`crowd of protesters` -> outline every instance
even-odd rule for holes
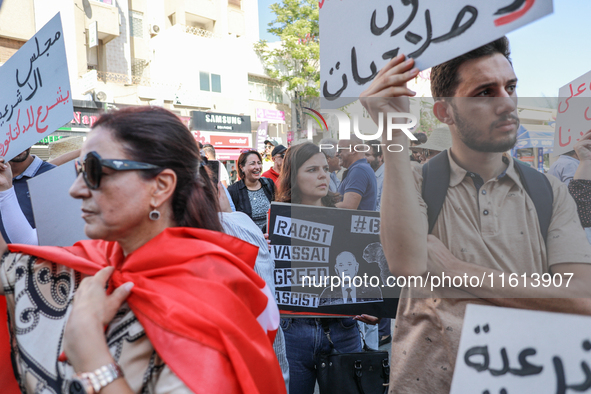
[[[205,163],[216,158],[212,145],[200,148],[177,116],[159,107],[132,107],[102,115],[75,157],[76,178],[69,195],[81,201],[86,235],[91,239],[66,248],[33,246],[38,242],[25,180],[54,168],[26,151],[7,163],[0,159],[0,248],[4,253],[0,274],[9,320],[8,332],[0,334],[1,380],[5,392],[185,393],[189,392],[313,394],[319,356],[329,350],[329,341],[340,352],[361,352],[363,341],[373,350],[392,341],[390,393],[446,393],[450,390],[465,308],[470,303],[591,315],[588,283],[591,279],[591,247],[582,227],[591,227],[591,130],[551,170],[552,175],[532,174],[506,153],[515,143],[519,121],[516,115],[516,77],[511,66],[507,38],[502,38],[432,69],[431,80],[435,114],[442,125],[429,133],[416,133],[412,142],[402,131],[394,132],[391,141],[404,147],[404,154],[382,151],[378,140],[364,142],[372,148],[367,153],[354,149],[361,139],[306,142],[288,147],[265,140],[265,152],[243,150],[236,164],[237,181],[228,186],[232,176],[225,172],[216,186]],[[381,212],[381,241],[391,274],[401,276],[446,272],[481,274],[512,272],[574,274],[570,289],[504,289],[503,298],[491,288],[452,288],[433,295],[414,288],[403,288],[394,330],[390,320],[361,315],[350,318],[281,318],[274,300],[273,263],[267,239],[268,212],[272,202]],[[418,74],[412,59],[393,57],[362,95],[362,102],[376,123],[383,112],[408,113],[410,92],[404,84]],[[428,209],[432,196],[425,194],[427,175],[446,166],[441,207],[434,215]],[[545,185],[549,222],[545,226],[525,185],[527,178]],[[484,96],[492,100],[469,100]]]

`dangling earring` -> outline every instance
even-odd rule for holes
[[[153,209],[149,214],[149,218],[154,221],[158,220],[159,219],[161,215],[159,211],[157,209]]]

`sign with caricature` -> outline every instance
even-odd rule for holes
[[[0,69],[0,80],[2,80],[2,89],[0,93],[0,157],[10,160],[71,120],[73,109],[61,20],[59,12],[8,60]]]
[[[556,121],[554,140],[554,155],[559,155],[572,150],[575,145],[591,127],[591,71],[564,86],[559,89],[559,102]]]
[[[271,242],[271,254],[275,261],[274,279],[276,290],[276,300],[280,310],[296,312],[347,315],[367,314],[379,317],[395,317],[398,302],[399,290],[396,286],[395,277],[391,276],[379,239],[380,220],[379,212],[317,207],[273,202],[271,206],[269,229],[269,238]]]
[[[477,393],[502,394],[525,393],[568,393],[591,392],[591,335],[589,331],[591,317],[583,316],[468,304],[466,310],[451,388],[450,394]]]
[[[509,32],[551,13],[553,9],[552,0],[478,0],[474,1],[460,0],[451,1],[431,0],[376,0],[371,2],[355,0],[320,0],[320,30],[321,96],[328,100],[333,100],[358,97],[387,62],[399,54],[414,58],[419,69],[423,70],[451,59],[503,36]]]

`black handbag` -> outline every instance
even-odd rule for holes
[[[322,354],[316,367],[320,394],[387,394],[389,387],[389,377],[390,371],[388,351],[376,351],[368,348],[363,337],[364,351],[351,353],[341,353],[336,350],[332,341],[327,323],[323,321],[323,328],[331,346],[331,352],[327,354]]]

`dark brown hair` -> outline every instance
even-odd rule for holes
[[[200,228],[218,231],[223,231],[218,216],[219,208],[217,188],[211,181],[205,166],[201,166],[201,156],[194,138],[187,128],[175,114],[161,107],[140,106],[126,108],[105,113],[94,123],[93,128],[102,127],[111,131],[116,140],[120,141],[126,154],[133,160],[148,163],[173,170],[178,178],[172,201],[174,220],[178,226]],[[140,171],[141,176],[147,179],[155,177],[161,170]]]
[[[245,175],[241,167],[245,165],[247,160],[248,156],[252,154],[255,154],[262,163],[262,158],[259,152],[255,150],[250,150],[240,154],[237,164],[238,164],[238,168],[237,169],[240,179],[244,179]]]
[[[509,41],[505,36],[473,50],[469,52],[432,68],[430,76],[431,84],[431,93],[435,100],[439,100],[446,98],[453,97],[460,82],[458,74],[458,70],[461,65],[467,61],[493,55],[497,53],[502,54],[511,64],[510,56]]]
[[[383,145],[381,141],[377,140],[368,140],[370,141],[365,141],[364,144],[368,145],[371,149],[371,154],[376,158],[383,156],[383,148],[385,148],[379,145]],[[379,152],[378,150],[379,147]]]
[[[289,148],[286,152],[284,159],[280,176],[279,195],[277,201],[281,202],[296,203],[301,203],[301,196],[296,182],[295,181],[300,167],[313,156],[321,152],[319,147],[310,142],[306,142]],[[321,199],[322,205],[326,207],[334,207],[336,203],[340,200],[338,194],[328,191],[328,194]]]

